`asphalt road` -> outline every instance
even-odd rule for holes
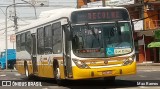
[[[36,78],[31,80],[27,80],[27,78],[23,75],[21,75],[16,72],[5,72],[1,71],[0,74],[0,80],[20,80],[32,82],[32,81],[37,82],[41,82],[41,83],[46,86],[38,87],[24,87],[22,88],[25,89],[29,89],[27,88],[34,89],[109,89],[107,88],[114,89],[122,89],[126,88],[133,89],[137,88],[158,89],[160,88],[160,81],[157,80],[160,80],[160,66],[138,66],[137,69],[137,74],[135,75],[122,76],[116,77],[116,82],[113,84],[109,84],[105,81],[103,81],[103,79],[86,80],[72,81],[65,81],[65,84],[67,85],[59,86],[57,85],[55,81],[50,79],[46,79],[42,78],[43,79]],[[21,89],[22,87],[0,87],[0,89],[11,89],[9,88],[15,89]],[[153,86],[149,86],[149,84],[151,85]],[[138,84],[139,86],[136,85]],[[158,84],[159,86],[156,85]]]

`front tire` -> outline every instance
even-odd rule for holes
[[[28,65],[25,65],[25,75],[29,81],[31,79],[31,75],[29,73]]]
[[[25,65],[25,75],[29,80],[29,72],[28,67],[29,66]]]
[[[104,80],[106,82],[109,84],[114,84],[116,79],[116,77],[114,76],[110,77],[105,77]]]
[[[63,81],[60,77],[60,69],[58,65],[56,65],[54,69],[54,76],[56,81],[58,85],[63,85]]]

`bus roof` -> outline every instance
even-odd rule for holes
[[[31,28],[33,28],[40,25],[45,23],[50,22],[59,18],[64,17],[68,17],[70,19],[71,12],[76,11],[88,10],[97,9],[127,9],[123,7],[111,7],[107,6],[109,7],[100,7],[86,8],[82,8],[78,9],[74,8],[67,8],[57,9],[46,11],[41,12],[38,19],[33,21],[28,25],[22,27],[18,29],[17,33],[27,30]]]
[[[29,24],[18,29],[17,33],[21,32],[22,31],[27,30],[31,28],[33,28],[42,24],[55,20],[61,17],[69,17],[69,16],[71,12],[72,10],[73,12],[73,8],[66,8],[68,9],[64,8],[66,9],[58,9],[46,11],[41,12],[41,14],[40,14],[38,19],[34,20]]]
[[[124,7],[115,7],[111,6],[113,7],[109,6],[105,6],[107,7],[95,7],[89,8],[85,8],[75,9],[78,10],[86,10],[99,9],[127,9]]]

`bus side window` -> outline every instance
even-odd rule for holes
[[[52,53],[52,32],[51,25],[47,25],[49,26],[45,26],[44,29],[44,42],[45,40],[44,44],[45,48],[44,46],[45,50],[44,48],[45,53],[48,53],[46,54],[51,53]]]
[[[25,35],[26,35],[26,39],[25,50],[29,53],[31,53],[31,33],[30,32],[26,32]]]
[[[38,50],[37,49],[39,55],[40,54],[44,54],[44,30],[42,26],[41,28],[38,28],[37,31],[38,36],[37,34],[38,37],[37,38],[37,42],[38,46],[37,44]]]
[[[20,36],[20,44],[21,44],[20,48],[21,52],[23,50],[25,50],[25,33],[22,33]]]
[[[53,43],[52,42],[53,49],[53,53],[57,54],[62,52],[62,32],[61,23],[59,22],[52,24],[52,34],[53,32],[52,36],[53,35],[52,39]]]
[[[16,51],[19,52],[20,50],[20,44],[21,46],[20,39],[20,35],[17,35],[16,38]]]

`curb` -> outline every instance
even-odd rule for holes
[[[160,63],[137,63],[137,66],[160,66]]]

